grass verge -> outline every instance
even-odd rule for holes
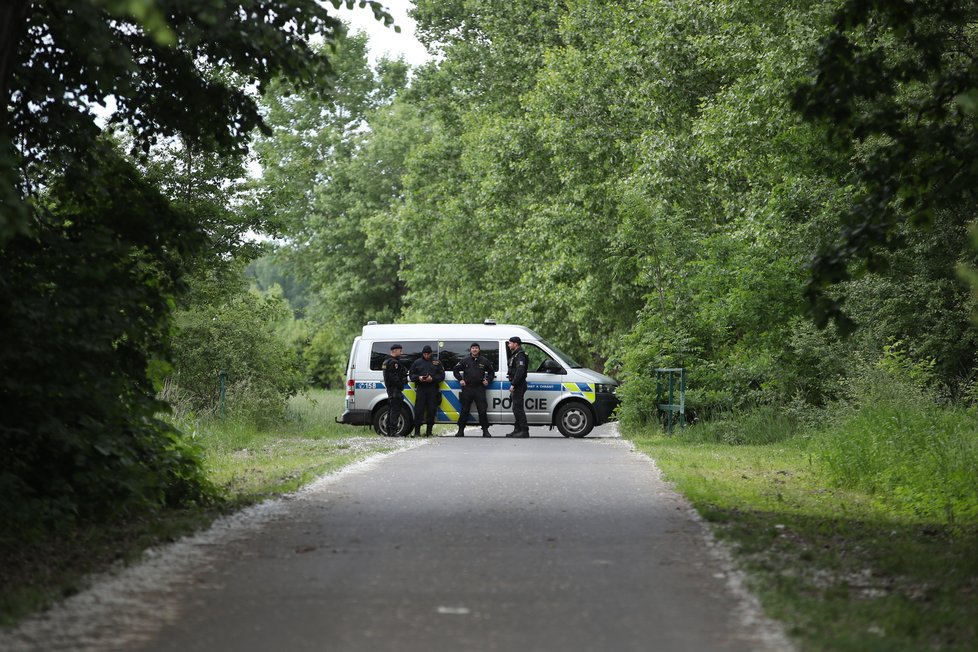
[[[657,432],[641,431],[626,434],[641,450],[653,458],[666,476],[712,526],[718,537],[729,544],[769,615],[785,623],[801,650],[842,652],[946,650],[978,650],[978,526],[973,522],[948,522],[907,514],[879,495],[832,484],[818,457],[819,449],[810,438],[796,437],[760,445],[734,445],[705,441],[703,436],[667,437]]]
[[[215,422],[191,425],[184,429],[200,448],[208,477],[219,490],[219,502],[187,509],[131,514],[106,523],[66,527],[27,544],[13,536],[2,540],[13,542],[0,550],[0,626],[11,626],[28,615],[86,588],[92,574],[136,560],[148,547],[172,541],[207,526],[217,517],[269,497],[292,491],[312,480],[373,453],[398,449],[398,441],[379,438],[369,429],[355,429],[335,423],[333,417],[342,412],[343,392],[311,391],[290,400],[286,419],[274,428],[264,430],[247,424]]]

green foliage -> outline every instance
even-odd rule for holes
[[[734,445],[741,446],[765,445],[786,441],[799,435],[804,431],[803,424],[793,415],[778,406],[760,406],[733,413],[719,414],[710,420],[695,423],[682,430],[674,427],[673,436],[685,442]]]
[[[779,353],[779,363],[783,380],[783,389],[779,397],[780,401],[799,406],[803,411],[809,408],[820,408],[842,397],[845,392],[845,381],[858,366],[865,363],[860,356],[868,354],[856,348],[851,340],[842,339],[833,331],[816,328],[810,320],[798,317],[791,321],[787,343]],[[877,349],[869,348],[869,355],[874,357]]]
[[[308,87],[320,88],[335,75],[326,52],[311,50],[308,38],[320,34],[329,44],[343,26],[323,5],[312,0],[276,0],[264,3],[242,2],[190,4],[172,0],[156,0],[150,3],[48,0],[41,2],[16,2],[8,11],[9,34],[0,47],[0,94],[6,114],[1,133],[4,143],[17,141],[22,167],[41,177],[68,166],[84,165],[100,130],[92,119],[91,107],[115,100],[111,120],[132,129],[135,149],[146,151],[160,140],[179,135],[192,148],[244,153],[250,132],[265,127],[253,95],[207,74],[215,66],[232,69],[261,90],[273,77],[283,74]],[[376,14],[381,5],[370,2]]]
[[[314,298],[306,314],[318,327],[328,322],[348,337],[368,319],[393,320],[400,308],[402,285],[398,282],[397,257],[387,256],[371,242],[371,232],[376,222],[379,239],[390,238],[391,227],[376,218],[397,202],[405,144],[418,132],[410,115],[401,114],[390,120],[384,109],[393,93],[406,83],[406,65],[396,61],[382,62],[375,73],[367,63],[365,36],[355,35],[339,40],[332,62],[341,77],[329,99],[284,82],[273,84],[265,101],[271,133],[257,140],[255,147],[264,173],[254,184],[253,212],[269,216],[269,221],[283,229],[291,238],[278,255]],[[393,121],[393,131],[384,126]],[[369,123],[372,131],[363,129]]]
[[[315,332],[302,353],[305,366],[307,380],[312,386],[327,389],[343,387],[345,382],[347,361],[350,354],[350,342],[348,338],[338,335],[337,330],[326,327]]]
[[[283,105],[269,159],[284,165],[268,185],[286,190],[277,208],[298,200],[299,228],[293,232],[295,260],[323,303],[317,321],[350,338],[364,321],[477,321],[489,317],[531,325],[592,366],[606,367],[624,381],[621,415],[626,422],[654,420],[650,368],[683,365],[689,370],[691,413],[702,419],[760,405],[794,405],[803,413],[840,398],[843,381],[860,361],[876,359],[893,337],[905,341],[917,357],[935,360],[935,379],[955,397],[974,372],[978,329],[967,320],[974,302],[955,278],[957,263],[973,259],[961,225],[971,210],[937,212],[932,232],[903,232],[907,246],[885,255],[890,274],[861,277],[832,293],[865,328],[851,341],[814,331],[803,320],[808,261],[864,190],[852,174],[871,153],[828,147],[822,125],[801,120],[790,99],[818,62],[820,38],[833,28],[834,5],[818,2],[783,4],[740,0],[718,3],[526,3],[504,9],[492,1],[470,0],[452,3],[418,2],[418,35],[442,57],[414,73],[410,87],[367,107],[373,91],[355,42],[347,45],[346,67],[365,83],[345,96],[346,111],[314,126],[307,116],[323,114],[312,97],[298,97]],[[369,124],[370,131],[350,137],[351,124]]]
[[[257,289],[263,293],[272,292],[277,286],[283,297],[292,308],[297,318],[303,317],[309,307],[312,298],[307,284],[301,280],[296,278],[287,262],[280,260],[281,256],[271,253],[263,256],[249,263],[245,270],[246,277],[252,279]]]
[[[0,530],[11,533],[14,520],[41,526],[77,515],[84,519],[202,499],[208,494],[193,452],[174,429],[156,418],[167,407],[154,398],[161,376],[167,373],[171,314],[185,290],[188,274],[230,276],[235,255],[245,259],[256,252],[243,241],[246,231],[265,226],[262,217],[230,210],[231,180],[241,175],[241,163],[227,157],[245,153],[252,130],[267,130],[250,86],[262,91],[273,78],[283,76],[302,87],[326,93],[334,77],[329,46],[344,29],[324,5],[313,0],[274,0],[270,2],[187,3],[177,0],[12,1],[0,8],[0,262],[0,330],[6,343],[0,357]],[[119,159],[93,115],[99,104],[108,107],[110,124],[140,158],[141,172]],[[286,396],[294,389],[294,382],[281,371],[273,389]],[[364,1],[385,24],[392,21],[378,2]],[[324,48],[309,47],[316,36]]]
[[[865,491],[897,511],[916,518],[941,520],[951,526],[960,521],[971,522],[978,517],[978,436],[974,412],[937,406],[932,396],[921,387],[931,373],[929,364],[910,363],[901,349],[894,346],[876,369],[871,369],[854,385],[849,401],[835,410],[835,417],[813,440],[828,477],[839,486]]]
[[[280,325],[293,318],[286,301],[276,296],[263,296],[243,290],[227,297],[223,303],[197,305],[176,314],[173,341],[175,374],[166,394],[181,415],[191,414],[214,416],[220,411],[219,372],[226,373],[226,414],[237,420],[266,424],[281,417],[288,398],[295,394],[301,381],[299,359],[292,345],[282,334]]]
[[[889,267],[886,275],[868,275],[845,284],[847,314],[861,326],[851,337],[855,348],[865,351],[882,351],[895,340],[901,341],[916,361],[934,360],[935,382],[948,388],[952,396],[957,396],[962,383],[972,377],[977,363],[978,330],[971,316],[977,304],[966,286],[958,280],[956,269],[960,264],[974,265],[976,252],[968,243],[967,230],[951,212],[941,211],[935,215],[933,224],[925,231],[905,229],[904,246],[894,252],[883,254]]]
[[[237,501],[251,501],[294,490],[373,451],[387,452],[398,446],[386,439],[372,436],[365,437],[334,421],[334,417],[342,410],[344,393],[339,391],[308,390],[289,399],[285,413],[267,428],[258,427],[252,422],[232,419],[201,422],[196,438],[204,452],[204,462],[209,478],[227,499]]]
[[[797,5],[785,10],[755,3],[732,2],[710,7],[688,3],[659,8],[654,26],[646,26],[647,35],[673,56],[653,58],[651,66],[675,66],[690,62],[668,87],[649,87],[657,112],[635,144],[638,164],[628,183],[624,228],[639,257],[645,304],[623,345],[623,378],[629,383],[652,367],[684,366],[690,371],[687,406],[700,420],[760,404],[786,402],[821,375],[819,366],[799,367],[789,344],[799,325],[800,294],[804,276],[800,267],[820,229],[820,211],[831,210],[836,185],[813,152],[813,130],[800,126],[784,101],[792,82],[806,66],[806,48],[822,18],[820,6]],[[645,389],[638,387],[633,398],[641,401]],[[695,39],[683,36],[695,24]],[[626,405],[622,418],[631,419]]]
[[[905,247],[904,228],[928,227],[940,212],[950,210],[960,226],[974,221],[976,206],[973,192],[978,172],[973,164],[978,151],[974,97],[978,83],[974,26],[978,13],[973,3],[956,0],[937,0],[928,2],[847,0],[836,10],[831,31],[821,40],[815,72],[796,92],[795,104],[809,120],[823,123],[834,148],[853,161],[848,180],[856,189],[854,202],[840,215],[837,237],[822,248],[814,258],[806,291],[812,314],[820,325],[833,318],[846,330],[851,330],[852,321],[845,311],[840,297],[828,291],[858,270],[883,271],[889,264],[884,252]]]
[[[151,359],[165,355],[168,342],[166,323],[174,297],[181,289],[184,263],[204,241],[191,215],[170,205],[107,145],[82,180],[69,176],[52,185],[37,213],[44,218],[31,236],[12,237],[0,251],[4,273],[0,279],[0,334],[5,344],[0,353],[0,451],[0,517],[7,532],[17,520],[36,524],[77,515],[87,518],[144,506],[158,506],[202,499],[207,492],[193,453],[179,433],[155,417],[163,409],[146,374]]]
[[[617,393],[623,404],[619,408],[619,417],[626,426],[636,426],[659,422],[659,413],[655,404],[656,390],[655,368],[693,367],[693,361],[700,358],[689,337],[677,329],[661,328],[658,321],[654,327],[651,319],[643,319],[625,339],[622,347],[625,352],[621,358],[615,361],[621,365],[619,379],[623,382]],[[691,417],[696,411],[687,393],[687,404]]]
[[[732,446],[691,441],[640,430],[629,435],[638,449],[652,457],[665,476],[693,503],[718,538],[727,542],[739,567],[749,573],[751,586],[768,615],[785,623],[796,648],[811,651],[838,652],[842,650],[914,651],[928,649],[962,652],[975,648],[978,602],[968,599],[978,578],[978,528],[974,519],[949,527],[932,518],[911,517],[859,490],[839,488],[825,477],[822,466],[814,463],[809,439],[802,438],[758,446]]]

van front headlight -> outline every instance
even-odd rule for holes
[[[617,385],[613,384],[608,384],[599,383],[595,384],[595,393],[602,394],[614,394],[616,389],[617,389]]]

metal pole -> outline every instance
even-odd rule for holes
[[[685,368],[681,366],[680,371],[680,426],[683,430],[686,424],[685,417]]]
[[[662,376],[660,371],[656,369],[655,373],[656,379],[656,398],[655,402],[656,412],[656,420],[658,417],[658,411],[662,403]]]
[[[669,406],[668,411],[669,415],[668,422],[668,431],[669,435],[673,435],[674,415],[673,409],[674,407],[674,392],[675,374],[671,369],[668,374],[669,378],[669,400],[668,404]]]

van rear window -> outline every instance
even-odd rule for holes
[[[421,357],[421,350],[426,344],[432,347],[433,351],[437,351],[437,346],[435,341],[422,341],[418,342],[412,341],[401,341],[396,343],[401,343],[403,348],[400,358],[403,364],[409,367],[416,359]],[[370,360],[370,369],[374,371],[380,371],[384,362],[390,355],[390,348],[396,341],[388,341],[386,342],[374,342],[372,346]]]

